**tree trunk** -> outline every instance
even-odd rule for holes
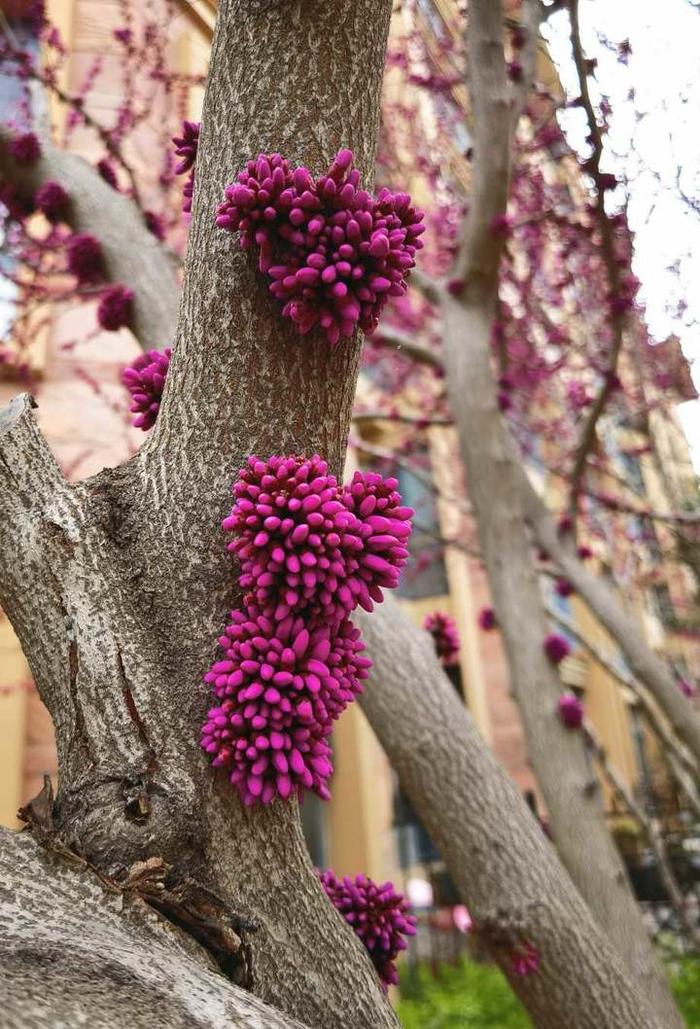
[[[359,337],[332,350],[317,332],[303,339],[281,318],[238,241],[215,229],[214,216],[225,186],[257,151],[276,151],[319,172],[342,146],[352,146],[366,182],[374,166],[379,97],[391,5],[389,0],[263,3],[226,0],[220,6],[205,102],[186,275],[174,354],[156,430],[132,462],[68,487],[38,432],[27,400],[14,403],[0,438],[0,599],[18,634],[39,690],[55,722],[61,788],[55,807],[56,832],[66,844],[112,876],[147,856],[162,857],[181,879],[194,878],[221,897],[232,911],[260,925],[251,940],[253,991],[266,1002],[318,1028],[397,1026],[397,1020],[362,946],[325,897],[309,863],[296,802],[244,810],[224,774],[215,775],[198,746],[199,729],[210,698],[201,677],[211,663],[227,611],[236,602],[236,571],[227,555],[219,521],[230,506],[230,484],[250,453],[321,453],[341,475],[360,350]]]
[[[512,688],[521,712],[530,759],[545,799],[554,838],[565,866],[601,926],[606,930],[664,1025],[681,1027],[682,1023],[630,887],[623,864],[607,828],[597,785],[588,765],[582,736],[563,727],[556,705],[561,691],[559,675],[543,650],[548,623],[529,538],[521,488],[524,473],[513,442],[498,409],[491,363],[491,336],[497,293],[502,241],[492,230],[493,218],[504,213],[507,204],[512,140],[511,94],[506,76],[501,5],[488,0],[470,0],[467,36],[471,98],[474,115],[474,157],[472,194],[457,266],[461,289],[456,297],[444,290],[441,307],[444,319],[444,348],[447,385],[484,561],[508,660]]]
[[[397,773],[401,785],[438,848],[484,940],[539,1029],[637,1029],[674,1024],[652,1014],[622,964],[563,869],[552,846],[506,773],[499,767],[436,658],[431,639],[409,623],[390,597],[372,614],[357,618],[375,662],[361,705]],[[533,942],[541,956],[539,972],[529,977],[514,976],[507,949],[518,939]]]
[[[93,1029],[269,1029],[303,1029],[302,1025],[265,1005],[224,978],[203,948],[160,916],[136,894],[105,888],[95,875],[41,849],[29,835],[0,829],[0,941],[2,1025],[7,1029],[44,1029],[48,1026],[89,1026]]]

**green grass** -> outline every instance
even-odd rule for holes
[[[397,1009],[404,1029],[532,1029],[532,1023],[499,970],[495,966],[465,961],[456,966],[444,965],[435,977],[425,965],[411,971],[404,963],[401,975],[401,997]],[[688,957],[673,961],[670,967],[672,990],[689,1029],[700,1029],[700,961]]]
[[[531,1029],[532,1024],[501,973],[495,966],[465,961],[456,966],[443,965],[435,978],[425,966],[412,971],[405,967],[401,978],[401,999],[397,1010],[404,1029]]]

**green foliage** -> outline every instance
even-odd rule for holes
[[[685,957],[672,964],[671,979],[672,990],[679,1007],[685,1019],[688,1029],[700,1029],[700,961],[695,957]]]
[[[436,977],[425,965],[412,970],[404,963],[401,973],[401,999],[396,1007],[404,1029],[531,1029],[532,1024],[499,970],[491,965],[465,961],[456,966],[443,965]],[[672,989],[688,1029],[700,1029],[700,960],[686,956],[668,963]]]
[[[400,980],[401,998],[397,1008],[404,1029],[530,1029],[532,1024],[501,973],[495,966],[465,961],[456,966],[443,965],[436,977],[425,965],[412,970],[404,964]]]

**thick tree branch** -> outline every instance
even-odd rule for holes
[[[375,662],[361,705],[400,779],[401,785],[439,849],[476,924],[490,927],[484,938],[538,1027],[545,1029],[635,1029],[662,1024],[648,1012],[630,984],[620,962],[561,867],[550,844],[510,780],[497,763],[438,662],[428,635],[413,628],[390,597],[370,615],[363,612],[357,618]],[[506,947],[489,944],[501,932],[514,943],[521,938],[533,942],[542,956],[538,975],[524,978],[513,975]]]
[[[69,865],[64,858],[43,851],[29,835],[0,829],[0,904],[3,1024],[28,1029],[43,1029],[47,1026],[89,1025],[103,1029],[151,1029],[154,1025],[178,1029],[304,1029],[300,1024],[259,1001],[223,977],[205,952],[188,936],[158,916],[142,899],[105,888],[91,873]]]
[[[555,713],[560,686],[556,668],[547,660],[542,646],[549,628],[526,526],[521,482],[527,478],[497,404],[491,360],[491,335],[497,300],[503,234],[494,230],[505,215],[508,199],[512,140],[514,128],[504,54],[501,4],[486,0],[470,0],[467,39],[474,147],[472,191],[456,268],[460,288],[443,298],[444,356],[450,402],[458,428],[460,447],[479,533],[480,546],[509,663],[512,687],[520,709],[530,757],[546,802],[553,834],[562,860],[598,921],[613,941],[659,1020],[671,1027],[681,1025],[661,967],[649,941],[621,861],[605,824],[600,798],[587,789],[589,776],[583,744],[564,729]],[[541,5],[535,0],[522,5],[527,46],[535,48]]]
[[[69,221],[74,231],[91,233],[101,241],[105,257],[106,274],[109,281],[122,283],[134,289],[131,328],[143,349],[161,349],[172,342],[176,319],[179,292],[176,257],[147,230],[141,211],[133,201],[114,190],[101,179],[97,172],[80,157],[57,149],[45,141],[41,159],[34,166],[18,165],[7,151],[7,133],[0,131],[0,178],[14,186],[24,196],[31,197],[42,183],[51,180],[59,181],[70,195]]]

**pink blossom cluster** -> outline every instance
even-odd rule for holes
[[[460,648],[460,640],[455,620],[444,612],[436,611],[426,616],[423,623],[423,628],[430,632],[433,638],[436,652],[443,666],[448,667],[457,665]]]
[[[331,901],[365,946],[385,988],[398,982],[394,959],[407,947],[405,937],[416,934],[416,917],[408,913],[408,904],[404,896],[396,890],[390,881],[379,885],[364,875],[339,879],[332,870],[318,873],[321,884]]]
[[[28,165],[34,164],[38,160],[41,155],[41,147],[39,139],[34,132],[28,131],[13,136],[10,140],[8,147],[10,154],[19,164]]]
[[[423,213],[412,207],[410,196],[382,189],[376,198],[359,188],[360,172],[352,167],[353,155],[350,150],[340,150],[326,173],[315,179],[305,167],[293,168],[280,154],[258,155],[225,190],[225,200],[218,208],[217,225],[231,232],[239,231],[242,248],[258,247],[258,268],[269,279],[269,291],[282,305],[282,314],[293,321],[302,335],[319,325],[332,346],[342,337],[350,337],[358,325],[367,335],[375,329],[388,298],[406,293],[406,279],[414,264],[416,251],[422,247]]]
[[[342,488],[318,454],[309,458],[272,456],[265,462],[252,455],[232,488],[235,499],[231,514],[222,522],[224,530],[236,534],[229,547],[240,560],[240,584],[246,592],[242,610],[232,611],[230,623],[218,641],[224,653],[204,677],[218,704],[209,710],[202,732],[202,745],[216,767],[225,767],[244,804],[269,803],[276,797],[286,799],[310,789],[326,800],[332,768],[329,739],[334,721],[361,691],[371,665],[359,633],[348,617],[359,604],[371,611],[374,602],[382,600],[382,589],[395,586],[406,556],[412,509],[402,507],[396,481],[371,473],[356,473],[351,483]]]
[[[130,410],[136,416],[131,424],[146,431],[152,427],[157,417],[172,352],[171,348],[167,348],[163,351],[152,350],[140,355],[122,371],[122,381],[132,395]]]
[[[93,235],[86,233],[70,235],[66,245],[68,271],[76,277],[79,283],[84,284],[98,281],[104,277],[104,259],[101,244]]]
[[[183,120],[182,136],[173,138],[176,155],[182,159],[175,167],[175,174],[183,174],[190,172],[183,188],[183,213],[191,213],[195,174],[195,166],[199,142],[200,122]]]
[[[570,646],[566,638],[560,634],[554,633],[550,633],[545,638],[543,642],[543,649],[548,659],[554,664],[560,664],[570,653]]]
[[[510,953],[511,966],[515,975],[522,978],[537,973],[540,967],[540,955],[536,947],[531,943],[527,941],[521,941]]]
[[[485,607],[480,610],[478,617],[478,626],[484,631],[490,631],[496,628],[498,624],[495,612],[492,607]]]
[[[101,295],[97,310],[97,319],[99,326],[107,331],[116,331],[128,324],[134,295],[133,290],[121,284],[116,284],[107,288]]]
[[[583,704],[575,694],[571,693],[564,693],[559,697],[558,704],[558,712],[562,722],[568,729],[577,729],[581,727],[584,715],[584,711]]]

